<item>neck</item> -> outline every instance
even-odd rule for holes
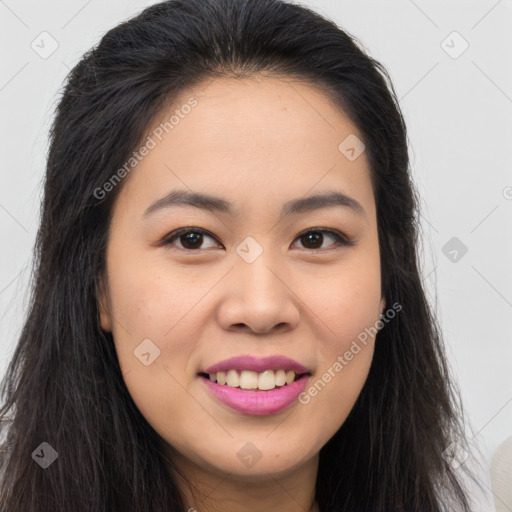
[[[290,471],[283,475],[278,475],[267,472],[260,473],[249,476],[242,476],[231,473],[222,474],[208,470],[194,463],[174,450],[172,450],[171,459],[185,479],[173,472],[175,479],[183,498],[187,511],[216,512],[259,512],[263,510],[278,510],[282,512],[319,512],[315,499],[315,485],[318,466],[318,454],[314,457],[299,467]]]

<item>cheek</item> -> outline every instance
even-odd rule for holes
[[[189,378],[191,356],[201,335],[201,323],[194,315],[200,308],[195,307],[206,292],[200,287],[190,287],[186,276],[170,275],[154,265],[137,265],[113,266],[109,278],[113,299],[113,334],[117,355],[126,385],[137,407],[150,423],[155,423],[160,416],[167,422],[179,410],[190,408],[190,396],[184,390]],[[143,269],[152,268],[150,272]]]
[[[124,376],[124,381],[130,395],[138,410],[145,419],[160,436],[172,444],[180,442],[180,438],[188,436],[187,429],[191,428],[191,418],[204,417],[204,411],[198,402],[191,400],[191,396],[184,386],[184,377],[179,367],[170,367],[163,360],[157,359],[151,366],[145,367],[141,365],[132,367]]]
[[[141,283],[132,273],[129,278],[119,282],[113,314],[115,318],[112,330],[116,352],[126,385],[135,403],[142,414],[149,420],[154,409],[170,402],[169,397],[174,397],[179,402],[179,384],[185,380],[185,366],[193,348],[189,337],[180,333],[183,302],[163,288],[160,281],[147,279]],[[172,367],[169,367],[168,361],[172,361]]]
[[[311,275],[309,280],[305,280],[310,286],[305,285],[301,296],[308,297],[306,305],[317,315],[319,327],[324,334],[318,337],[324,344],[324,351],[330,358],[329,364],[333,362],[333,355],[342,353],[349,349],[352,341],[360,335],[364,338],[364,334],[369,328],[374,326],[379,317],[381,300],[380,269],[378,258],[378,253],[367,251],[361,253],[361,257],[352,257],[341,263],[336,270],[330,269],[326,270],[325,275],[317,272],[316,276]]]
[[[316,280],[315,293],[308,295],[308,307],[317,314],[318,332],[316,336],[318,368],[303,396],[303,403],[310,403],[315,410],[319,411],[324,425],[328,423],[333,429],[342,424],[350,412],[366,381],[373,357],[376,323],[379,318],[381,297],[380,268],[377,251],[367,251],[359,257],[348,260],[337,271],[322,279],[317,275]]]
[[[373,322],[365,322],[366,317],[362,314],[359,318],[348,318],[337,332],[343,330],[343,334],[322,343],[318,349],[318,365],[315,372],[303,393],[299,397],[299,401],[309,412],[305,421],[312,422],[311,426],[312,430],[327,435],[324,442],[339,429],[350,413],[367,379],[374,352]]]
[[[168,269],[162,269],[149,262],[145,265],[140,262],[112,268],[110,275],[110,284],[113,298],[112,303],[112,309],[114,320],[113,328],[117,338],[121,340],[129,338],[131,345],[137,344],[148,337],[163,350],[172,350],[175,340],[184,338],[177,335],[188,322],[188,317],[205,292],[201,287],[191,286],[187,279],[186,273],[170,273]]]
[[[299,398],[304,411],[301,418],[304,425],[308,425],[307,429],[316,437],[316,444],[319,449],[334,435],[345,422],[358,398],[367,378],[373,352],[371,347],[367,347],[348,364],[339,366],[331,365],[325,368],[325,373],[315,376]]]

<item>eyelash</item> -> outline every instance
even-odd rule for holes
[[[356,245],[355,241],[349,239],[338,232],[331,229],[311,228],[297,235],[296,240],[310,233],[317,233],[326,234],[333,237],[336,242],[330,247],[326,249],[304,249],[309,252],[318,251],[329,251],[336,248],[349,247]],[[162,240],[162,245],[167,246],[173,245],[173,241],[185,234],[192,233],[204,235],[208,236],[217,241],[215,237],[208,232],[200,228],[188,227],[179,229],[171,233]],[[176,249],[188,252],[198,252],[203,249],[191,249],[176,247]]]

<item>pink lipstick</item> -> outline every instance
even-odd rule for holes
[[[199,374],[208,390],[218,400],[240,413],[251,415],[269,415],[282,411],[291,405],[305,388],[311,374],[307,367],[285,356],[274,356],[262,358],[258,358],[251,356],[239,356],[222,361],[211,366]],[[262,374],[268,370],[278,370],[278,372],[267,373],[272,379],[281,373],[280,381],[276,378],[274,388],[265,390],[259,389],[243,389],[237,387],[238,377],[242,378],[243,373],[251,376],[254,385],[254,373]],[[226,372],[235,379],[235,383],[228,386],[224,378]],[[287,380],[283,380],[284,371],[287,373]],[[219,376],[219,382],[215,382],[215,376]],[[271,379],[269,387],[274,386]],[[260,383],[259,387],[264,387]]]

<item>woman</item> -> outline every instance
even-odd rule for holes
[[[406,130],[390,79],[382,66],[363,52],[347,33],[307,8],[277,0],[172,0],[155,5],[110,31],[71,71],[52,128],[41,223],[37,238],[35,280],[30,310],[4,383],[2,414],[12,413],[2,459],[1,506],[4,511],[180,511],[184,510],[375,511],[470,511],[469,498],[461,483],[460,453],[465,453],[463,416],[446,363],[438,327],[424,294],[417,262],[417,198],[409,176]]]

